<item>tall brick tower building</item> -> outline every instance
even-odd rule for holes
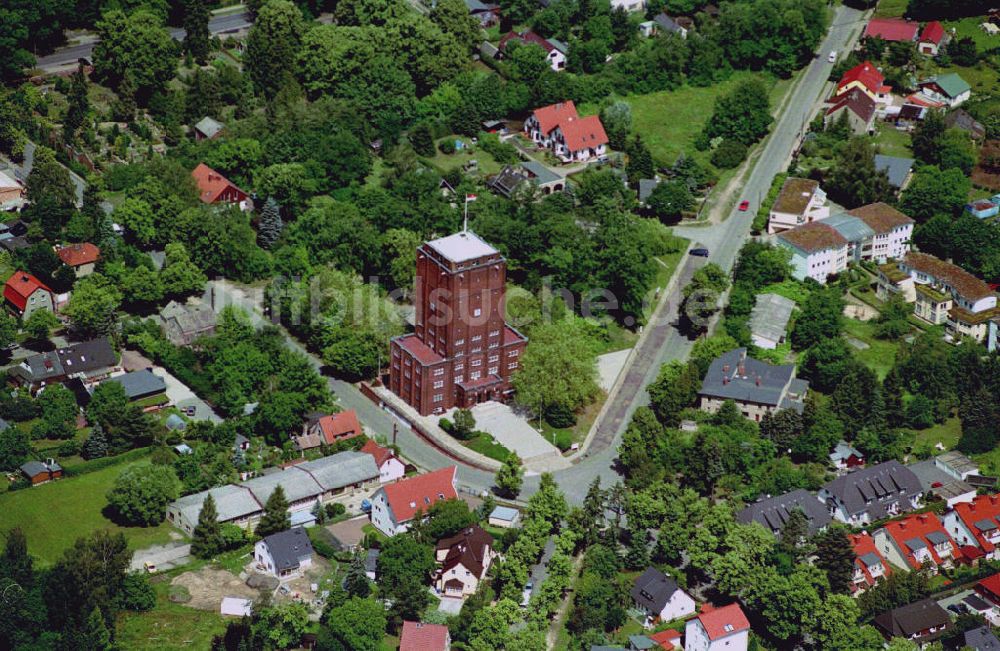
[[[507,400],[512,393],[510,378],[518,367],[527,339],[504,321],[504,302],[506,275],[506,260],[497,251],[472,232],[465,231],[425,243],[417,249],[415,288],[415,333],[392,339],[389,388],[423,415],[443,412],[455,406],[468,407],[489,400]]]

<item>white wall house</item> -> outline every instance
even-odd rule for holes
[[[674,580],[655,568],[649,567],[636,580],[630,593],[634,606],[645,614],[644,627],[651,628],[659,622],[667,622],[687,617],[695,612],[696,603],[692,597],[682,590]]]
[[[791,251],[792,276],[799,280],[811,278],[822,284],[826,283],[828,276],[842,272],[848,267],[848,241],[831,227],[821,222],[813,222],[778,234],[775,239],[776,244]]]
[[[813,221],[822,219],[830,215],[830,210],[826,203],[827,197],[816,181],[808,179],[790,177],[785,181],[779,194],[775,201],[769,214],[768,233],[773,235]]]
[[[425,514],[430,507],[439,500],[458,498],[455,486],[457,467],[452,466],[384,485],[372,495],[370,516],[373,526],[387,535],[392,536],[407,531],[414,517],[419,513]]]
[[[750,626],[748,621],[737,602],[721,608],[713,608],[710,604],[706,604],[699,615],[687,621],[685,628],[684,651],[746,651],[748,647]]]
[[[312,559],[313,549],[304,528],[296,527],[266,537],[255,544],[254,557],[256,568],[280,579],[290,579],[300,576],[312,566]]]

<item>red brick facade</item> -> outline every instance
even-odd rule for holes
[[[501,254],[470,232],[463,232],[426,243],[418,249],[415,285],[415,332],[392,340],[389,388],[422,414],[441,413],[453,407],[467,407],[489,400],[506,400],[512,393],[510,378],[519,366],[527,339],[503,321],[506,274],[506,263]]]

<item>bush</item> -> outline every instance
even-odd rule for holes
[[[516,148],[508,143],[501,142],[496,134],[479,133],[479,145],[481,149],[491,155],[499,164],[512,164],[517,163],[520,159]]]
[[[126,575],[120,597],[121,607],[127,610],[141,612],[148,611],[154,608],[156,604],[156,595],[148,579],[148,574],[137,572]]]
[[[337,555],[337,551],[321,534],[325,529],[315,527],[305,529],[315,552],[322,557],[328,559],[332,559]]]
[[[26,396],[18,395],[4,400],[0,405],[0,417],[18,422],[21,422],[33,419],[39,415],[39,407],[36,401]]]
[[[454,424],[450,419],[446,418],[441,418],[438,423],[440,428],[449,434],[453,434]]]
[[[438,145],[438,148],[443,154],[450,155],[455,153],[455,144],[453,139],[449,138]]]
[[[237,525],[230,523],[223,523],[221,526],[221,533],[224,550],[229,550],[236,549],[244,545],[248,542],[247,532],[242,528]]]
[[[743,144],[737,141],[726,139],[715,150],[712,154],[711,159],[712,164],[722,169],[730,169],[739,166],[745,159],[749,149]]]
[[[346,506],[341,503],[329,503],[325,505],[325,513],[328,519],[338,518],[346,513]]]
[[[563,453],[572,447],[573,441],[572,433],[568,431],[563,430],[556,433],[555,438],[555,444]]]
[[[24,489],[29,488],[32,486],[31,482],[27,479],[23,477],[18,477],[15,481],[11,482],[8,487],[8,491],[15,491]]]
[[[561,428],[570,427],[574,425],[576,421],[576,414],[572,409],[564,405],[552,405],[545,411],[545,419],[553,428]]]
[[[67,457],[79,454],[81,446],[76,440],[69,440],[61,444],[57,449],[57,455],[61,457]]]

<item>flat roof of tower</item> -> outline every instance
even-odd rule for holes
[[[497,255],[498,251],[470,231],[463,231],[451,235],[427,242],[426,244],[439,254],[455,264],[491,255]]]

